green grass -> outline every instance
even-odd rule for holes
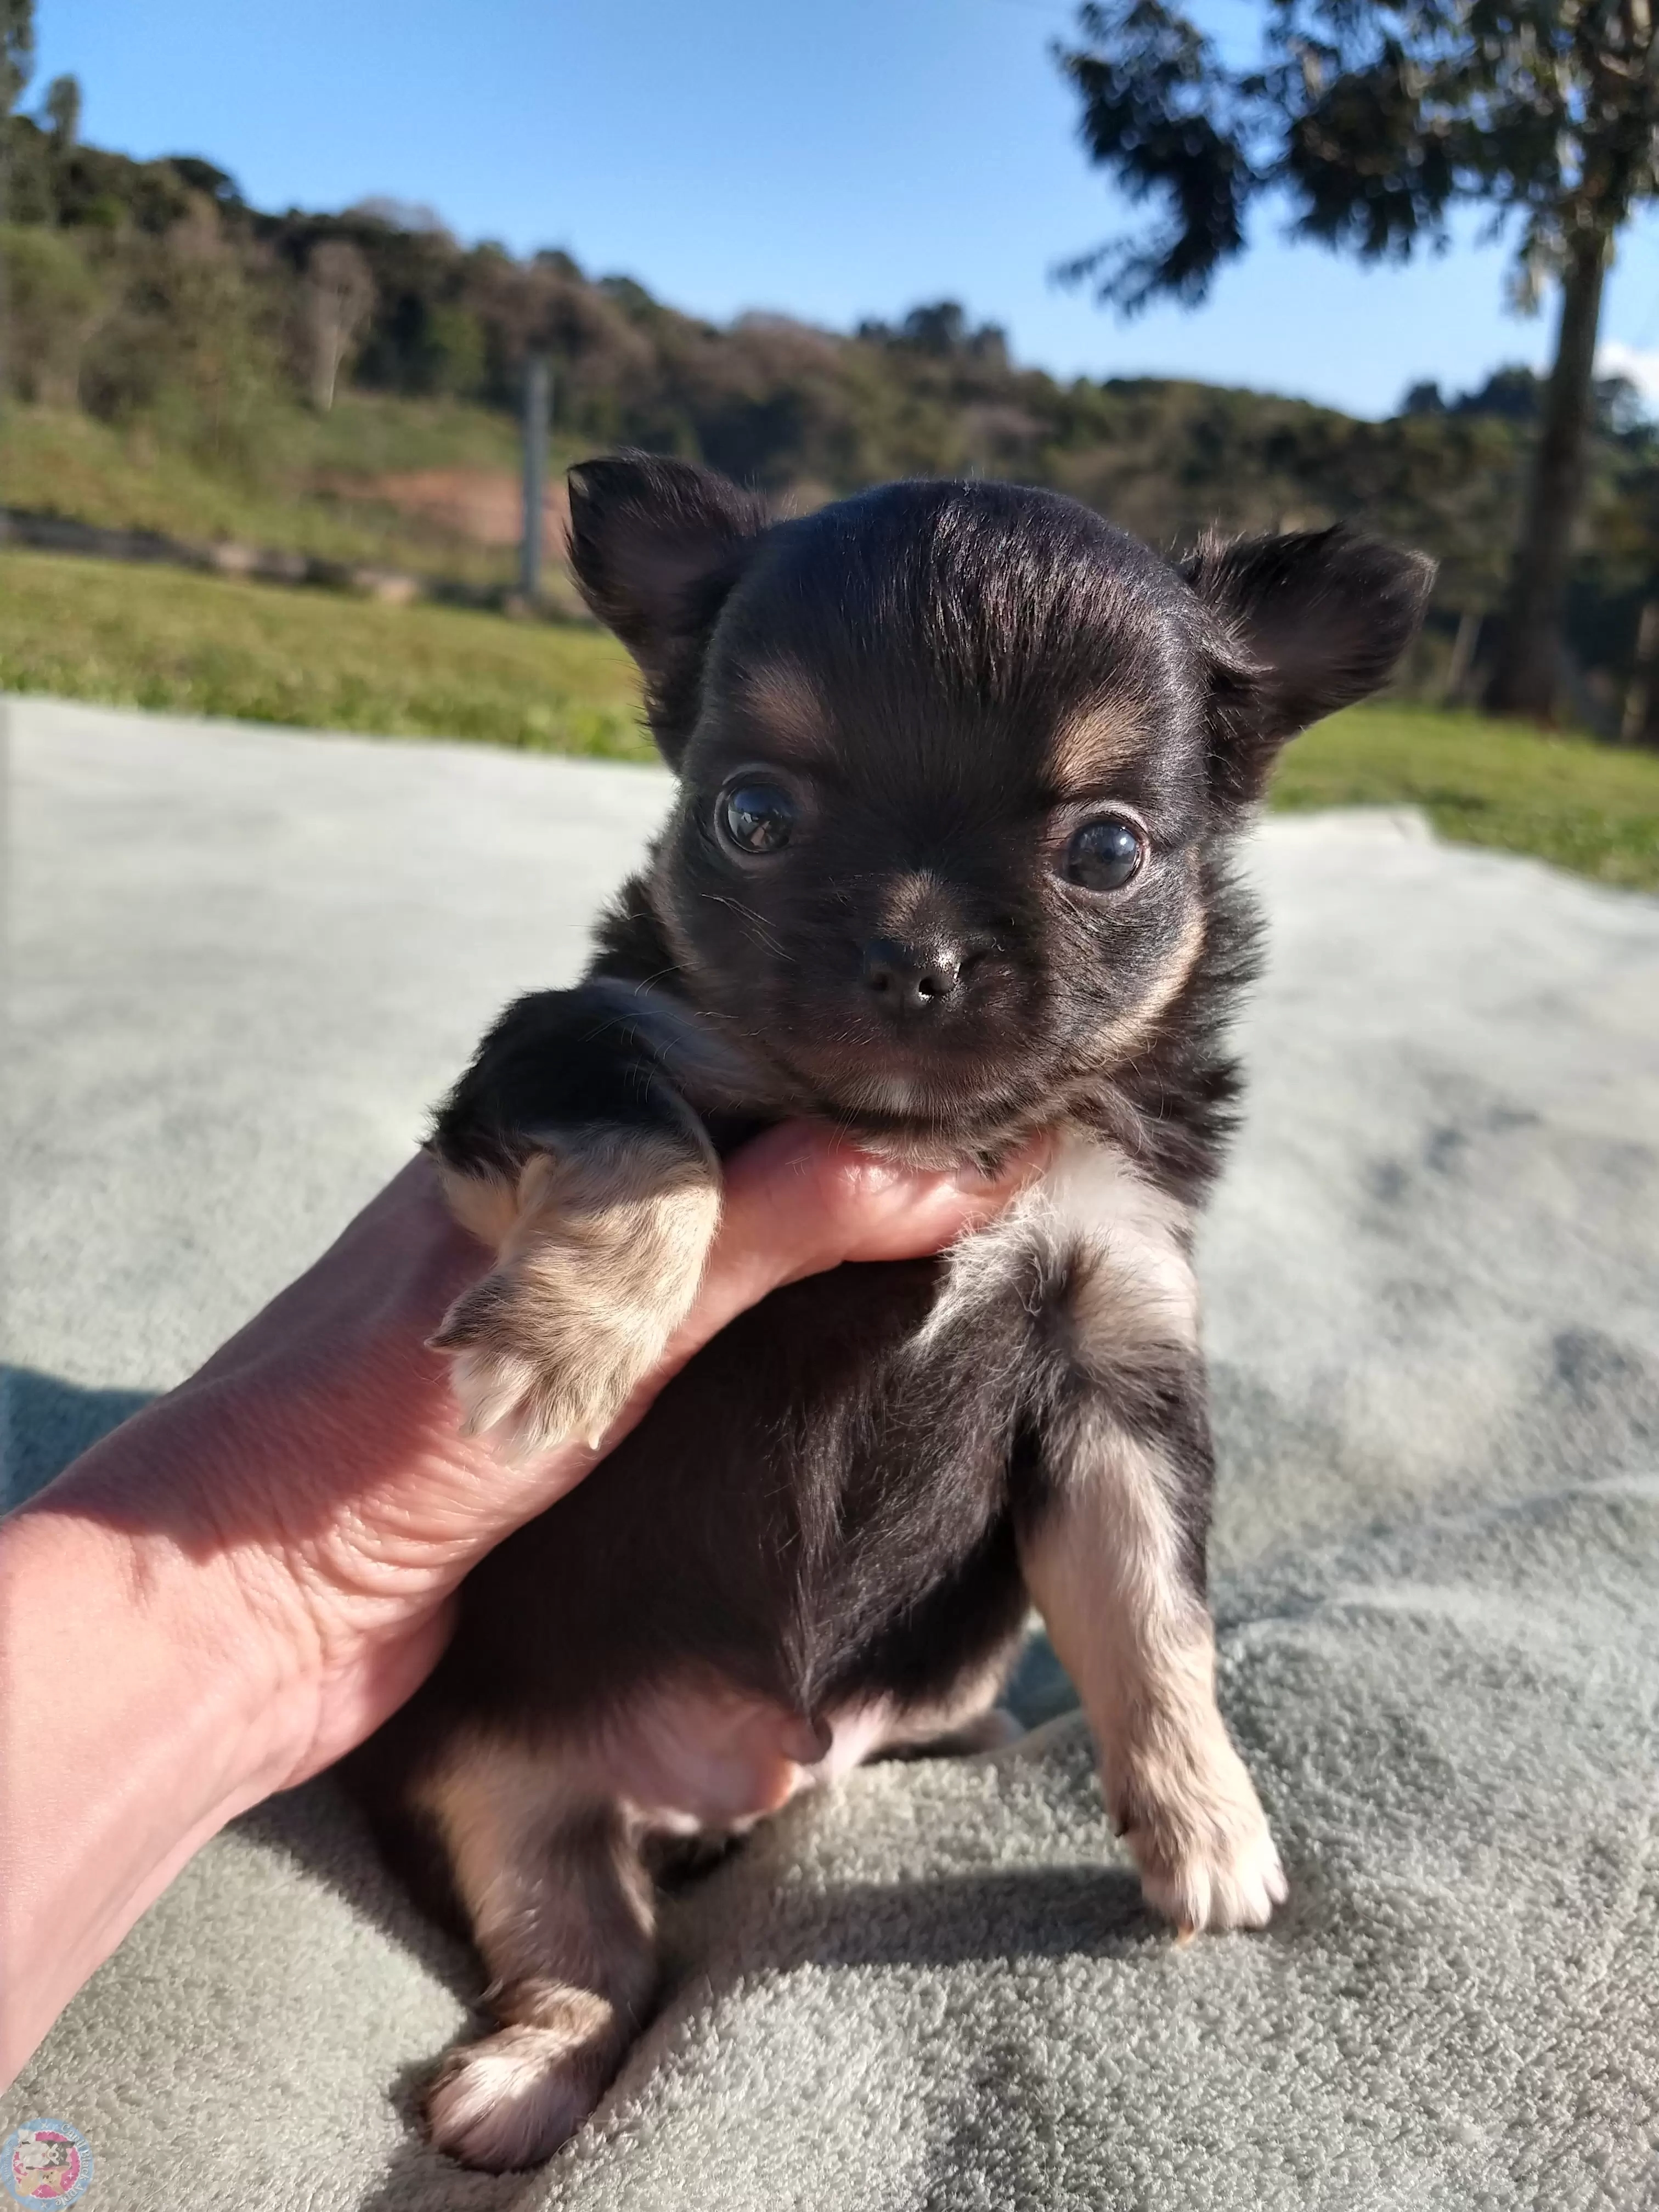
[[[232,541],[349,563],[451,576],[479,584],[510,581],[517,568],[514,551],[478,545],[351,488],[383,473],[455,465],[515,471],[520,462],[516,425],[505,415],[457,402],[352,393],[321,419],[295,409],[273,412],[267,456],[257,478],[204,465],[155,438],[143,424],[118,429],[76,410],[9,404],[0,412],[0,502],[25,511],[45,511],[104,527],[148,530],[198,544]],[[555,470],[577,456],[556,441],[550,460]]]
[[[637,690],[630,663],[611,638],[589,627],[512,622],[502,617],[427,605],[400,606],[166,569],[17,551],[0,551],[0,690],[41,693],[205,715],[399,736],[443,736],[628,760],[655,757],[638,723]]]
[[[391,735],[435,735],[630,760],[653,757],[639,724],[635,678],[622,650],[599,631],[426,606],[400,607],[191,574],[15,551],[0,551],[0,688],[210,715]],[[1659,757],[1457,714],[1384,703],[1334,717],[1288,749],[1271,796],[1276,808],[1416,804],[1447,839],[1529,854],[1605,884],[1659,891]]]
[[[1384,703],[1339,714],[1295,742],[1283,758],[1271,796],[1274,807],[1298,810],[1342,805],[1411,804],[1421,807],[1441,836],[1454,842],[1528,854],[1604,884],[1659,891],[1659,754],[1607,745],[1584,738],[1545,734],[1528,726],[1497,723],[1471,713],[1445,713]]]

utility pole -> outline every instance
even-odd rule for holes
[[[551,380],[550,363],[544,355],[532,353],[526,357],[524,374],[522,410],[522,528],[520,562],[520,593],[527,606],[533,609],[540,603],[546,465],[550,419]]]
[[[1480,635],[1483,618],[1480,613],[1466,607],[1460,614],[1441,702],[1448,706],[1462,704]]]

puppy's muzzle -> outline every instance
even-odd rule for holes
[[[875,938],[862,947],[860,978],[867,998],[891,1018],[906,1020],[937,1015],[951,1009],[961,998],[965,975],[975,956],[968,948],[943,939],[907,943],[888,938]]]

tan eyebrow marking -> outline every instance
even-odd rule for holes
[[[1086,791],[1108,780],[1139,755],[1146,738],[1138,717],[1127,704],[1097,701],[1060,725],[1050,743],[1050,766],[1055,787]]]
[[[823,752],[833,742],[831,719],[814,684],[798,663],[781,659],[762,661],[742,672],[734,689],[743,707],[783,750],[809,756]]]

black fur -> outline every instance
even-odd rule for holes
[[[939,1263],[843,1268],[782,1289],[735,1322],[665,1389],[644,1421],[606,1460],[604,1483],[582,1485],[558,1508],[502,1546],[469,1578],[447,1676],[471,1710],[514,1723],[580,1723],[597,1705],[680,1671],[690,1654],[738,1684],[811,1717],[872,1691],[936,1694],[1014,1631],[1023,1609],[1007,1517],[1008,1468],[1021,1409],[1015,1384],[1027,1350],[1029,1319],[1011,1297],[995,1341],[981,1343],[979,1388],[964,1393],[953,1348],[917,1365],[909,1346],[934,1297]]]

